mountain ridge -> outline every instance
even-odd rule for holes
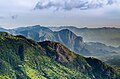
[[[38,25],[34,25],[36,26],[26,27],[22,27],[14,29],[13,28],[10,32],[12,33],[10,34],[17,35],[22,35],[28,38],[32,39],[36,41],[43,42],[41,41],[51,40],[49,41],[59,42],[63,44],[73,51],[82,55],[91,56],[95,56],[93,55],[97,56],[97,54],[99,55],[98,56],[103,54],[106,53],[111,54],[113,53],[111,52],[116,52],[112,54],[115,54],[115,53],[118,54],[116,53],[120,51],[118,49],[120,48],[111,47],[106,45],[105,44],[103,49],[102,45],[103,46],[102,42],[101,44],[96,43],[98,42],[90,42],[91,44],[84,42],[84,38],[80,36],[79,36],[74,33],[69,29],[68,31],[68,29],[64,29],[59,31],[53,31],[46,27],[45,27]],[[80,29],[80,28],[78,29],[78,28],[71,26],[70,27],[66,27],[67,28],[72,28],[72,30]],[[83,28],[83,31],[87,29],[90,29],[88,28]],[[90,47],[95,47],[95,49],[93,48]],[[65,27],[61,27],[61,28],[65,28]],[[92,28],[93,30],[95,29],[93,28]],[[110,50],[113,49],[112,51]],[[97,52],[99,53],[95,53],[96,52]],[[105,27],[104,29],[106,29]],[[101,48],[100,46],[101,45]]]
[[[107,45],[118,47],[120,46],[120,40],[119,42],[120,36],[119,38],[120,32],[120,28],[110,27],[95,28],[86,28],[88,27],[83,28],[79,28],[72,26],[63,26],[61,27],[49,27],[50,29],[54,31],[58,31],[64,29],[68,29],[74,33],[79,36],[79,35],[84,38],[84,41],[87,42],[99,42],[103,43]]]
[[[62,79],[67,78],[65,79],[75,78],[80,79],[102,79],[106,78],[107,79],[116,79],[120,77],[119,73],[116,69],[109,66],[99,60],[92,58],[86,58],[77,54],[74,53],[67,48],[61,44],[56,42],[47,41],[38,43],[32,40],[22,36],[14,36],[10,34],[4,32],[0,33],[0,47],[1,45],[0,52],[0,74],[0,78],[17,79],[39,79],[39,78],[46,79],[60,78]],[[103,74],[100,73],[102,72],[98,70],[101,69],[103,70],[102,73],[105,73]],[[95,64],[91,64],[92,61]],[[97,74],[96,72],[97,70]],[[104,72],[105,70],[106,72]],[[107,71],[106,70],[107,68]],[[113,70],[110,70],[111,69]]]

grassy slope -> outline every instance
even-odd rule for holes
[[[117,71],[101,62],[101,61],[93,59],[87,59],[83,57],[72,52],[62,45],[58,43],[50,42],[45,42],[37,43],[22,36],[13,36],[6,33],[0,33],[0,79],[41,79],[82,79],[91,79],[89,78],[95,79],[93,78],[102,79],[114,79],[118,77],[119,77]]]
[[[43,79],[54,79],[58,78],[62,79],[73,78],[78,78],[85,79],[83,78],[89,79],[88,77],[80,72],[66,67],[60,64],[55,61],[51,60],[51,58],[47,56],[45,50],[39,45],[33,41],[32,40],[28,40],[25,38],[21,36],[17,37],[11,36],[13,35],[9,35],[5,33],[1,35],[0,40],[0,78],[3,79],[7,78],[10,79]]]

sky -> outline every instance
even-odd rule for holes
[[[9,28],[14,28],[19,27],[36,25],[51,26],[69,26],[86,27],[120,27],[120,0],[0,0],[0,27]]]

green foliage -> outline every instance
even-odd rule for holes
[[[84,79],[103,78],[100,73],[99,74],[92,71],[94,66],[93,64],[93,66],[86,61],[86,58],[76,54],[72,52],[64,46],[62,44],[50,42],[37,43],[32,40],[26,38],[22,36],[13,36],[8,34],[0,33],[0,79]],[[113,72],[109,72],[113,75],[112,76],[108,75],[104,77],[114,78],[118,78],[120,74],[113,70]],[[108,69],[109,71],[109,68],[114,69],[106,65],[105,66],[103,69],[103,70]],[[93,60],[94,59],[90,59],[91,63]],[[96,68],[96,72],[101,72],[97,70]],[[102,64],[104,63],[100,63],[98,64]]]

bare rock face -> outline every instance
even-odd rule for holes
[[[78,47],[79,47],[79,50],[82,46],[83,42],[83,38],[79,36],[79,37],[74,34],[74,33],[69,30],[65,29],[66,30],[60,30],[62,31],[55,32],[55,36],[58,42],[62,43],[63,44],[72,50],[76,52],[75,48]]]

